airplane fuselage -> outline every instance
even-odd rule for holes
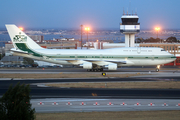
[[[82,64],[85,62],[89,62],[89,61],[100,66],[102,66],[110,64],[110,62],[117,63],[117,66],[145,66],[154,65],[165,64],[173,61],[177,58],[172,55],[173,54],[168,53],[162,49],[158,48],[150,48],[137,47],[133,48],[116,48],[112,49],[94,50],[84,50],[70,49],[66,50],[62,49],[39,49],[31,50],[34,52],[30,54],[26,54],[18,53],[13,50],[14,51],[14,55],[18,55],[44,61],[60,64],[67,65],[77,65]]]

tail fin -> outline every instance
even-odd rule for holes
[[[10,37],[13,44],[14,48],[22,50],[24,49],[19,47],[22,47],[22,43],[23,44],[29,48],[32,49],[42,49],[42,47],[41,47],[28,36],[15,25],[11,24],[13,25],[5,25],[9,34]]]

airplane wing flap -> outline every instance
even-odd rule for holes
[[[94,62],[107,62],[120,64],[126,64],[126,61],[117,61],[105,60],[84,60],[84,61],[96,63]]]
[[[72,64],[77,65],[82,64],[82,61],[78,60],[65,60],[68,62]]]
[[[101,66],[106,65],[110,63],[121,64],[127,64],[126,61],[118,61],[104,60],[66,60],[66,61],[75,65],[77,65],[81,64],[85,62],[91,62],[93,64]]]

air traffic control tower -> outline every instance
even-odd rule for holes
[[[140,32],[140,23],[138,23],[139,16],[138,18],[137,14],[123,14],[122,18],[121,16],[122,23],[120,23],[120,32],[124,34],[125,34],[125,47],[134,47],[135,39],[135,34],[139,32]]]

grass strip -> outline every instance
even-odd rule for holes
[[[178,111],[173,110],[175,111],[131,111],[113,112],[88,112],[68,113],[70,112],[64,113],[36,113],[36,120],[71,120],[179,120],[180,116],[180,111],[176,110]]]
[[[50,84],[46,84],[47,86],[56,87],[60,87],[77,88],[113,88],[126,89],[137,88],[158,89],[180,89],[180,81],[153,81],[151,82],[96,82],[98,83],[94,82],[86,82],[70,83],[60,83]]]

